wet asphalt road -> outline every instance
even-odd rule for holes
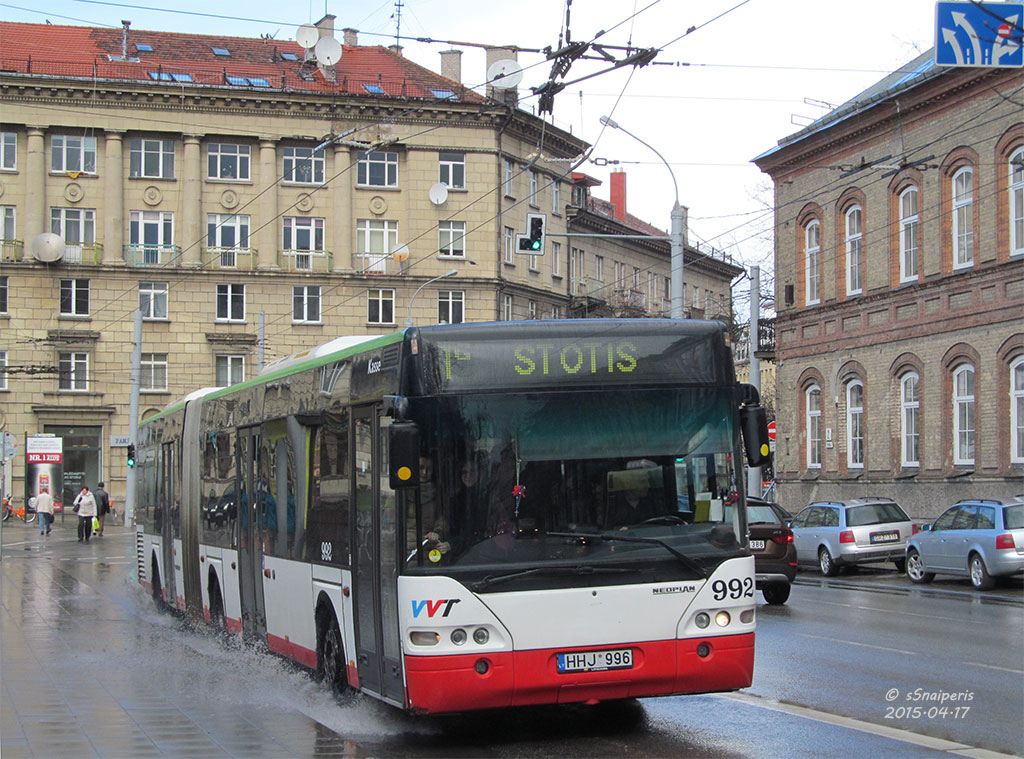
[[[802,574],[787,607],[760,607],[755,685],[742,694],[679,697],[607,705],[528,709],[436,719],[416,718],[363,697],[339,704],[303,672],[268,654],[233,647],[154,610],[151,601],[134,582],[134,536],[123,528],[107,526],[107,536],[79,545],[72,518],[42,539],[34,526],[12,521],[3,525],[3,560],[0,564],[0,754],[4,757],[519,757],[885,757],[992,756],[991,750],[1024,755],[1021,716],[1024,712],[1024,604],[1018,583],[984,598],[953,582],[928,595],[902,588],[893,573],[858,573],[830,586],[815,573]],[[886,708],[935,705],[885,700],[894,688],[904,697],[915,690],[971,692],[970,712],[956,718],[923,715],[887,719]]]

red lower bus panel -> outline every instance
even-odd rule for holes
[[[316,669],[317,665],[317,654],[316,652],[296,644],[285,638],[267,633],[267,639],[268,647],[272,652],[280,654],[297,662],[310,669]]]
[[[652,641],[633,645],[634,663],[630,669],[558,674],[556,664],[557,653],[592,650],[596,647],[537,650],[491,654],[423,657],[407,656],[405,660],[409,709],[419,713],[438,713],[535,704],[582,702],[733,690],[750,686],[753,674],[754,634],[682,640]],[[481,659],[488,663],[487,673],[481,675],[474,668]],[[701,643],[709,646],[710,654],[702,658],[696,652]]]

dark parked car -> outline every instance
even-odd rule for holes
[[[750,550],[755,560],[756,586],[762,593],[766,602],[772,605],[785,604],[790,594],[790,586],[797,571],[797,561],[792,532],[786,525],[790,515],[778,505],[755,497],[747,497],[747,512]]]

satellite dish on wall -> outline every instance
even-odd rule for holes
[[[317,43],[319,39],[319,31],[313,24],[303,24],[296,29],[295,40],[300,46],[307,49],[313,48]]]
[[[436,183],[429,189],[428,196],[431,202],[435,205],[440,205],[447,201],[448,195],[448,188],[446,184],[442,183]]]
[[[37,235],[33,240],[31,244],[31,252],[34,259],[41,262],[48,263],[52,263],[61,260],[65,253],[65,242],[59,235],[49,232]]]
[[[410,252],[408,245],[403,244],[396,247],[391,254],[394,260],[400,263],[404,263],[409,258]]]
[[[318,61],[324,65],[331,66],[335,65],[341,59],[342,53],[342,46],[339,41],[333,37],[323,37],[314,45],[314,53]]]
[[[510,89],[515,87],[522,81],[522,66],[516,61],[509,59],[502,59],[491,64],[487,71],[487,83],[491,86],[498,89]]]

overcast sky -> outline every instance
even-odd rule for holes
[[[858,2],[775,0],[572,0],[569,28],[573,41],[595,39],[606,44],[660,49],[656,63],[686,63],[690,66],[655,65],[606,73],[568,87],[555,98],[553,123],[597,144],[592,157],[616,162],[627,171],[628,211],[666,230],[675,191],[667,168],[650,150],[623,133],[602,128],[598,118],[605,113],[658,150],[673,167],[681,203],[689,207],[691,239],[707,241],[746,262],[767,265],[771,250],[755,233],[767,227],[757,196],[770,182],[749,161],[827,110],[821,104],[841,104],[934,44],[935,4],[932,0],[862,0]],[[358,28],[361,44],[393,44],[396,29],[394,0],[351,2],[312,0],[305,6],[258,0],[241,3],[212,3],[200,0],[144,0],[116,3],[93,0],[40,0],[35,4],[0,1],[0,15],[4,20],[119,27],[121,19],[130,19],[134,29],[293,39],[297,25],[320,19],[326,11],[336,16],[336,28]],[[512,0],[504,3],[475,0],[402,0],[401,35],[538,49],[557,45],[565,16],[565,0]],[[521,105],[529,110],[536,102],[529,88],[547,80],[551,65],[543,55],[523,52],[518,61],[526,68],[520,89]],[[439,52],[452,46],[403,40],[406,57],[439,72]],[[484,52],[466,47],[463,57],[463,84],[476,85],[485,79]],[[576,61],[565,78],[567,82],[608,67],[598,61]],[[607,199],[609,165],[585,164],[579,170],[606,181],[594,194]],[[197,13],[244,17],[253,21],[210,18]],[[173,8],[173,13],[146,8]]]

